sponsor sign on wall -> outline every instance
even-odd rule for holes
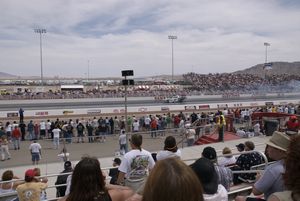
[[[119,109],[113,109],[113,113],[119,113],[120,112]]]
[[[161,111],[169,111],[171,109],[168,107],[161,107]]]
[[[228,106],[228,104],[218,104],[217,107],[220,108],[227,108]]]
[[[101,110],[87,110],[87,114],[93,115],[97,115],[101,114]]]
[[[71,110],[64,110],[63,113],[64,115],[73,114],[75,112]]]
[[[47,116],[48,115],[48,111],[38,111],[40,112],[35,112],[35,115],[38,116]]]
[[[185,110],[196,110],[196,106],[185,106]]]
[[[199,109],[210,109],[210,105],[206,104],[207,105],[199,105]]]
[[[18,117],[18,113],[17,112],[13,112],[11,113],[7,113],[7,117]]]

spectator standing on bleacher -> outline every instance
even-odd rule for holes
[[[267,167],[262,175],[257,175],[257,180],[253,186],[252,193],[256,196],[264,196],[264,199],[240,196],[236,197],[235,201],[256,201],[267,200],[272,193],[284,191],[285,188],[282,177],[285,171],[284,165],[286,156],[287,149],[290,144],[290,138],[286,134],[279,132],[275,131],[272,136],[266,144],[268,145],[267,151],[270,157],[276,161],[276,162],[272,164]]]
[[[68,176],[70,175],[66,174],[63,174],[65,175],[59,175],[56,180],[55,185],[59,185],[66,184]],[[66,161],[64,164],[64,170],[60,173],[71,173],[73,171],[71,162],[70,161]],[[65,196],[66,186],[60,186],[55,188],[57,189],[56,194],[57,197],[61,197]]]
[[[212,147],[205,147],[202,153],[202,157],[209,159],[212,163],[213,162],[215,169],[218,175],[218,183],[223,185],[226,189],[228,192],[230,189],[230,187],[233,180],[233,177],[232,172],[229,168],[220,166],[217,163],[217,157],[216,150]]]
[[[151,153],[141,148],[143,140],[142,135],[138,134],[133,134],[130,139],[130,143],[132,150],[128,152],[124,155],[124,159],[123,159],[119,168],[119,173],[117,183],[120,184],[124,184],[124,181],[126,186],[130,187],[135,191],[139,188],[145,183],[147,176],[147,172],[150,171],[154,167],[155,163],[152,157]]]
[[[283,176],[284,183],[287,189],[286,191],[278,192],[275,193],[270,196],[269,195],[268,201],[296,201],[300,200],[300,176],[299,172],[300,166],[300,137],[299,135],[291,139],[291,142],[287,151],[287,157],[285,161],[285,172]]]

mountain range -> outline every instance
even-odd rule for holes
[[[271,65],[271,70],[270,68],[267,73],[276,75],[283,74],[296,75],[300,76],[300,62],[272,62]],[[243,70],[233,72],[233,73],[246,74],[253,74],[261,76],[265,75],[264,74],[264,64],[259,64]]]
[[[267,72],[270,74],[274,74],[276,75],[281,74],[285,74],[296,75],[300,76],[300,62],[298,61],[296,62],[272,62],[272,68]],[[258,64],[256,65],[246,69],[233,72],[233,73],[238,74],[254,74],[259,76],[263,76],[264,74],[264,64]],[[23,77],[16,75],[9,74],[4,72],[0,72],[0,79],[24,79],[25,77]],[[155,78],[154,77],[162,79],[162,76],[164,79],[171,78],[171,76],[169,75],[161,75],[159,76],[151,76],[151,78]],[[40,78],[36,76],[32,76],[31,77],[27,77],[25,78],[28,79],[38,79]],[[183,76],[179,75],[175,75],[175,79],[179,78],[179,79]],[[146,78],[150,78],[148,77],[143,77]]]

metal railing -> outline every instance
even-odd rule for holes
[[[263,157],[264,161],[265,162],[260,165],[256,166],[254,166],[254,168],[258,167],[262,167],[265,169],[269,164],[268,160],[266,156],[263,152],[254,150],[252,151],[248,151],[240,153],[227,154],[223,155],[219,155],[216,157],[222,157],[238,155],[250,153],[258,153]],[[247,186],[242,188],[233,190],[228,192],[228,195],[232,195],[240,192],[245,191],[252,189],[252,186]],[[11,193],[6,193],[0,194],[0,201],[8,198],[17,196],[17,192],[9,192]],[[265,171],[263,170],[240,170],[238,171],[232,171],[233,174],[248,173],[256,173]],[[36,178],[45,178],[54,177],[62,175],[69,175],[73,173],[71,172],[67,172],[69,173],[62,173],[54,174],[42,175]],[[7,183],[9,183],[19,181],[25,181],[22,179],[13,179],[15,180],[5,181],[1,181],[0,184]],[[61,184],[59,185],[48,185],[47,189],[59,187],[68,185],[66,184]],[[198,159],[199,157],[197,158],[193,158],[182,160],[187,164]],[[110,169],[115,167],[105,167],[100,169],[105,172],[105,175],[109,175],[107,174],[109,170]],[[54,197],[56,198],[48,198],[48,201],[57,200],[58,198]],[[106,180],[108,181],[111,178],[107,176]]]

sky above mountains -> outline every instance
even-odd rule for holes
[[[244,69],[265,61],[265,42],[269,42],[268,53],[268,61],[286,61],[291,62],[300,60],[300,1],[296,0],[195,0],[78,0],[0,0],[0,71],[21,76],[40,76],[40,41],[39,34],[34,32],[35,27],[46,29],[48,33],[42,34],[43,60],[43,76],[78,77],[112,77],[121,76],[121,70],[128,69],[134,70],[136,76],[171,74],[172,62],[171,40],[167,39],[169,34],[179,37],[174,41],[174,74],[180,74],[188,72],[204,73],[229,72]]]

